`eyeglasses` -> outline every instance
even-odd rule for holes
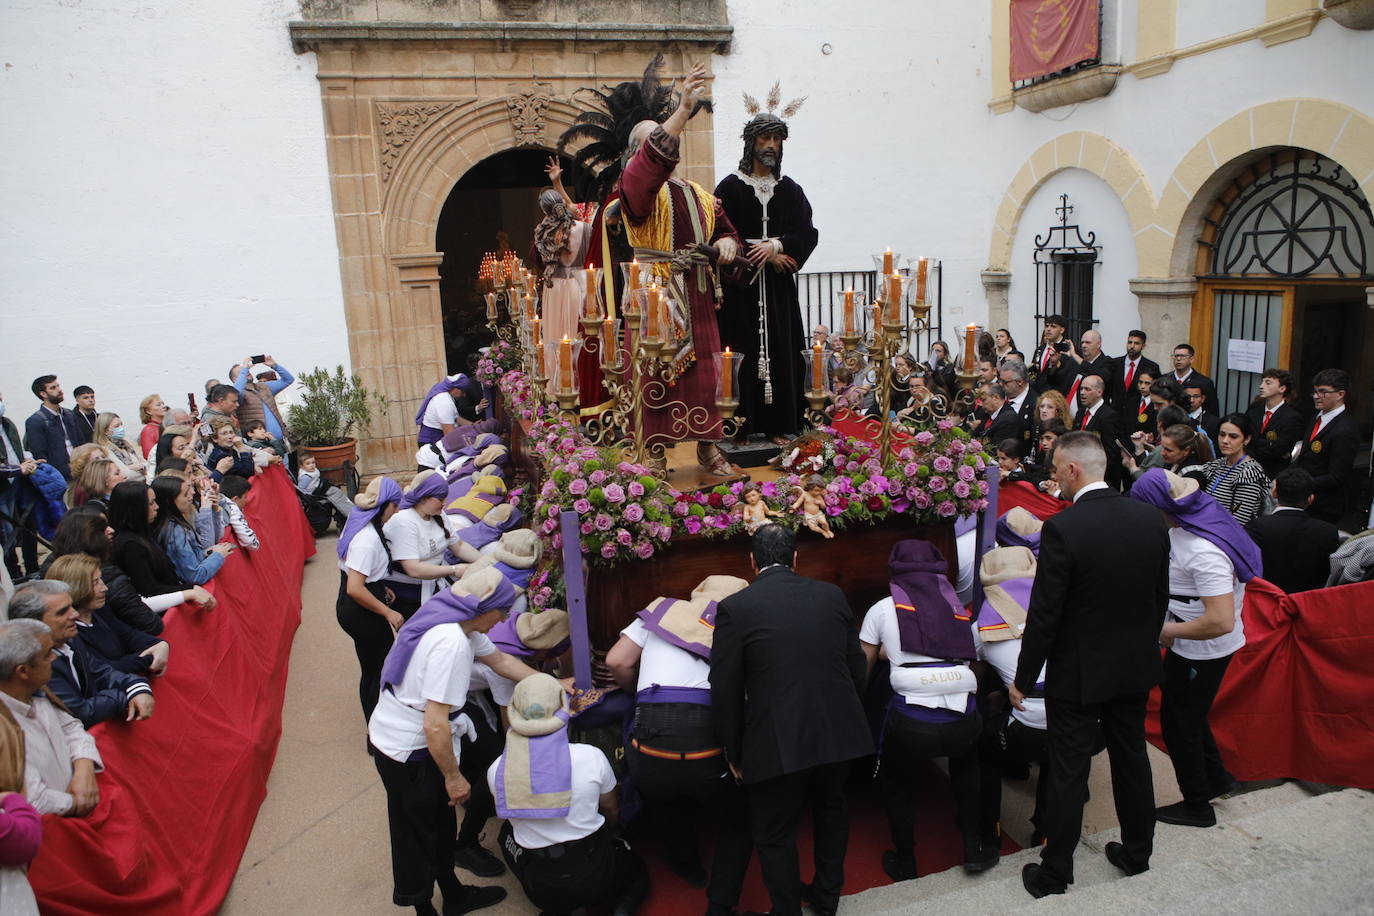
[[[1326,396],[1342,392],[1344,389],[1317,388],[1313,390],[1313,396]]]

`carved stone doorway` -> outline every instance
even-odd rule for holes
[[[317,52],[350,353],[354,370],[391,405],[362,443],[362,469],[366,474],[407,472],[414,468],[416,408],[425,391],[450,368],[445,352],[440,267],[445,258],[436,241],[444,207],[462,177],[489,157],[516,149],[544,156],[581,108],[571,97],[580,89],[638,78],[655,51],[665,54],[667,76],[679,76],[728,44],[729,27],[565,24],[469,24],[396,27],[356,22],[292,23],[295,49]],[[683,176],[713,188],[712,118],[705,112],[694,119],[684,137]],[[523,255],[530,238],[509,240]]]

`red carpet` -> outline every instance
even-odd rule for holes
[[[300,620],[300,590],[304,560],[314,553],[314,541],[288,477],[276,468],[256,479],[245,512],[263,545],[259,552],[236,551],[208,586],[218,599],[218,608],[208,613],[183,606],[167,611],[165,635],[173,648],[167,676],[154,682],[156,705],[153,719],[139,723],[106,722],[92,729],[107,769],[99,778],[101,802],[91,816],[80,820],[45,815],[42,848],[28,875],[44,914],[150,915],[214,914],[227,893],[254,824],[280,737],[282,704],[292,638]]]
[[[850,831],[843,893],[848,895],[893,882],[881,869],[881,854],[891,848],[887,819],[879,798],[877,783],[870,781],[849,786]],[[963,864],[963,842],[954,825],[954,808],[947,777],[934,763],[926,763],[921,773],[917,812],[916,855],[920,877]],[[648,835],[641,818],[629,837],[634,847],[643,854],[651,869],[651,894],[640,912],[646,916],[699,916],[706,908],[706,891],[691,886],[665,868],[656,843]],[[770,904],[756,857],[751,865],[737,911],[767,912]],[[802,880],[809,882],[813,876],[810,814],[804,815],[797,833]],[[1003,855],[1020,850],[1019,845],[1004,836],[1002,848]],[[703,861],[709,869],[711,846],[703,841]]]

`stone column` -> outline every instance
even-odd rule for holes
[[[1141,326],[1148,336],[1151,352],[1163,368],[1169,366],[1168,355],[1176,344],[1188,341],[1201,353],[1209,352],[1210,341],[1190,341],[1193,302],[1198,283],[1192,278],[1137,277],[1129,281],[1129,289],[1138,297]]]
[[[1001,327],[1009,327],[1009,288],[1012,276],[1009,271],[989,268],[979,272],[982,282],[988,307],[988,319],[987,326],[990,333]]]

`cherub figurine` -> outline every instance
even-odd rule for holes
[[[804,485],[795,488],[798,494],[797,498],[790,508],[794,511],[801,509],[804,524],[811,530],[822,535],[825,539],[832,539],[834,535],[830,528],[825,511],[825,483],[819,476],[813,475],[805,480]]]
[[[742,496],[742,501],[738,504],[740,516],[748,533],[752,534],[767,523],[770,517],[779,517],[783,514],[772,509],[763,501],[760,487],[751,484],[744,489]]]

